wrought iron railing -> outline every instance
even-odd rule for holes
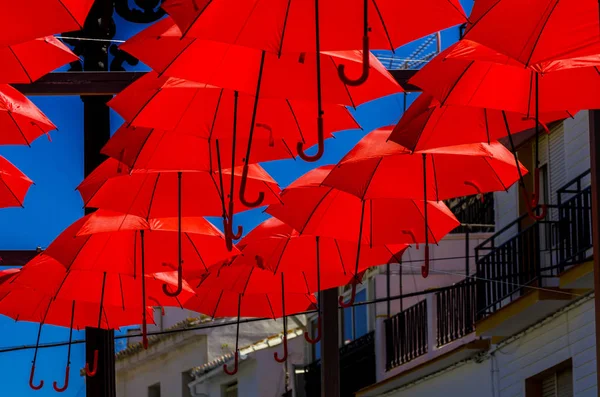
[[[465,336],[474,331],[474,327],[476,316],[476,279],[468,278],[436,294],[437,344],[438,347],[442,346]]]
[[[558,205],[549,206],[548,216],[543,220],[531,223],[526,214],[507,225],[475,248],[475,253],[477,268],[477,316],[480,318],[494,312],[525,293],[532,286],[541,286],[544,278],[555,277],[564,271],[567,267],[586,259],[592,247],[591,230],[591,190],[585,182],[589,171],[580,175],[557,191]]]
[[[446,201],[447,205],[457,218],[461,225],[451,232],[455,234],[460,233],[465,233],[468,226],[470,232],[474,233],[483,232],[494,232],[495,219],[494,212],[494,197],[492,192],[484,195],[482,200],[477,196],[470,196]]]
[[[428,349],[427,322],[427,302],[424,300],[386,320],[385,319],[386,350],[386,370],[389,370],[414,359],[426,353]]]

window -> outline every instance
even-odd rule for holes
[[[362,305],[343,309],[342,314],[342,333],[343,331],[342,339],[343,343],[347,344],[354,340],[363,336],[368,333],[368,324],[367,305]],[[362,289],[361,291],[357,292],[355,302],[361,302],[366,301],[367,295],[367,289]]]
[[[238,386],[237,382],[234,382],[224,387],[223,393],[223,397],[238,397]]]
[[[535,376],[526,380],[526,397],[573,397],[573,381],[572,364],[571,360],[568,360]]]
[[[191,391],[189,386],[188,385],[194,380],[191,374],[190,370],[181,373],[182,389],[181,397],[192,397]]]
[[[161,392],[160,383],[157,383],[153,385],[148,387],[148,397],[159,397],[161,396]]]

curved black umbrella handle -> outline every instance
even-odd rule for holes
[[[412,231],[408,230],[403,230],[402,233],[407,235],[411,237],[413,244],[415,244],[416,249],[418,250],[419,248],[419,244],[416,238],[416,237]]]
[[[475,189],[478,195],[480,195],[480,199],[482,203],[485,201],[485,198],[483,193],[479,187],[475,182],[471,181],[465,181],[464,184],[471,187]]]
[[[249,207],[247,208],[252,208],[260,206],[263,202],[265,198],[264,192],[260,191],[257,200],[251,201],[247,200],[245,196],[246,192],[246,187],[249,169],[247,162],[243,167],[242,176],[240,184],[240,188],[239,192],[240,200],[244,206]]]
[[[534,200],[530,198],[528,193],[524,185],[521,185],[521,189],[524,199],[529,217],[534,220],[537,221],[543,220],[547,214],[547,205],[542,203],[541,207],[541,211],[540,215],[535,214],[535,209],[537,206],[537,202],[534,206]]]
[[[297,152],[299,157],[303,160],[307,162],[315,162],[319,160],[323,156],[324,152],[324,129],[322,113],[318,115],[317,122],[317,128],[318,148],[317,153],[313,155],[309,155],[305,154],[304,149],[304,142],[297,142]]]
[[[304,336],[305,340],[309,343],[314,345],[314,344],[318,343],[321,339],[321,317],[319,313],[317,320],[317,334],[315,338],[311,338],[308,332],[309,331],[305,331]]]
[[[176,297],[182,292],[183,286],[182,274],[182,270],[181,263],[178,268],[178,276],[177,274],[178,280],[177,289],[173,292],[169,292],[168,284],[163,284],[162,287],[164,294],[170,297]]]
[[[148,297],[147,299],[152,301],[156,303],[156,307],[159,307],[161,310],[161,316],[163,316],[165,315],[165,311],[164,308],[156,298],[152,297]]]
[[[539,204],[540,196],[540,169],[536,168],[534,172],[534,192],[532,193],[531,204],[531,210],[535,209]],[[533,219],[537,220],[541,220],[545,218],[547,213],[547,207],[545,204],[540,207],[542,211],[540,215],[535,215],[534,213]],[[527,211],[530,212],[530,216],[533,211]]]
[[[365,83],[369,76],[370,66],[370,53],[369,36],[365,35],[363,38],[363,46],[362,73],[359,78],[355,79],[348,78],[345,73],[345,64],[338,65],[338,75],[341,81],[345,84],[349,86],[357,86],[361,85]]]
[[[96,375],[98,368],[98,359],[99,351],[95,349],[94,354],[93,365],[93,369],[90,369],[90,365],[86,361],[85,369],[86,375],[89,377],[93,377]]]
[[[226,374],[231,376],[235,375],[238,371],[238,366],[239,362],[237,361],[239,360],[238,355],[239,357],[238,351],[236,351],[234,357],[234,369],[229,371],[228,366],[229,365],[225,364],[223,365],[223,369]]]
[[[287,335],[283,335],[283,357],[279,359],[279,352],[275,352],[273,353],[275,361],[279,363],[283,363],[287,360],[288,356],[288,352]]]
[[[37,385],[34,384],[35,370],[35,365],[32,365],[30,373],[29,381],[29,385],[31,389],[35,390],[39,390],[43,387],[44,383],[43,379],[39,381],[41,382]]]
[[[70,366],[66,366],[65,373],[64,385],[62,387],[58,387],[58,385],[56,381],[53,382],[53,387],[55,391],[61,393],[65,391],[68,387],[69,384],[69,380]]]
[[[355,279],[352,284],[351,291],[351,295],[349,301],[346,303],[343,296],[339,296],[338,300],[339,304],[342,308],[348,308],[352,306],[354,304],[356,295],[356,285],[357,283]]]

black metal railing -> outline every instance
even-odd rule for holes
[[[480,318],[492,313],[527,292],[530,286],[543,285],[543,278],[556,277],[569,266],[584,261],[589,255],[589,251],[592,247],[591,230],[591,190],[587,182],[589,171],[580,175],[557,191],[557,205],[550,205],[547,217],[543,220],[532,223],[526,214],[507,225],[475,248],[477,271],[477,317]]]
[[[477,196],[468,196],[446,201],[447,205],[457,218],[461,225],[451,232],[455,234],[460,233],[465,233],[468,224],[469,232],[476,233],[488,232],[493,232],[495,223],[494,206],[494,198],[493,193],[488,193],[483,196],[483,201]]]
[[[474,326],[476,318],[476,279],[468,278],[436,294],[437,342],[438,347],[442,346],[455,340],[463,337],[474,331]]]
[[[376,382],[376,371],[375,342],[374,332],[370,332],[340,348],[340,397],[353,397],[357,391]],[[321,363],[319,359],[304,367],[304,389],[307,396],[321,396]]]
[[[386,370],[389,370],[402,364],[412,360],[426,353],[428,349],[427,322],[427,302],[424,300],[386,320],[385,319],[386,350]]]
[[[555,253],[554,261],[560,274],[567,266],[585,261],[589,256],[589,251],[592,247],[592,242],[591,187],[589,179],[590,171],[587,171],[568,183],[562,188],[557,191],[558,211],[558,223],[553,234],[555,246],[554,255]]]

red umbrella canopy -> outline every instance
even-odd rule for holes
[[[295,273],[304,273],[306,278],[310,280],[309,286],[314,284],[318,270],[321,274],[321,288],[308,287],[310,291],[317,291],[333,287],[332,283],[326,280],[326,277],[343,276],[342,282],[336,286],[347,284],[349,280],[349,275],[353,275],[357,252],[356,243],[331,238],[300,234],[290,226],[275,218],[270,218],[260,224],[246,235],[238,244],[238,248],[242,248],[242,253],[233,260],[233,265],[243,264],[260,266],[265,269],[277,273],[284,273],[288,275]],[[407,245],[398,244],[372,247],[364,245],[360,252],[359,271],[363,271],[371,267],[387,263],[392,257],[396,262],[400,260]]]
[[[150,172],[135,169],[130,172],[126,166],[113,159],[108,159],[90,174],[78,187],[86,207],[99,208],[128,213],[145,218],[164,217],[176,217],[178,209],[178,172]],[[182,216],[222,216],[222,206],[219,174],[206,172],[182,172],[181,184]],[[280,190],[276,182],[258,165],[252,164],[249,168],[249,176],[246,188],[251,195],[261,191],[267,192],[265,199],[266,204],[280,202],[279,197]],[[238,195],[234,194],[235,211],[240,212],[249,209],[238,200]],[[234,171],[235,188],[239,191],[241,170],[237,167]],[[225,170],[223,174],[224,186],[228,187],[231,180],[231,171]]]
[[[405,148],[387,139],[393,127],[384,127],[368,134],[335,166],[323,181],[323,184],[349,193],[363,199],[392,198],[401,198],[424,199],[424,155],[425,155],[427,182],[427,199],[436,201],[476,194],[506,190],[520,179],[513,154],[497,141],[491,144],[478,143],[432,149],[427,152],[412,154]],[[522,174],[528,173],[525,167],[519,164]]]
[[[286,0],[248,1],[238,4],[234,7],[227,1],[222,0],[197,2],[190,0],[167,0],[162,6],[188,36],[211,40],[220,41],[267,50],[274,53],[307,52],[315,52],[315,2],[291,2]],[[370,30],[370,42],[372,48],[393,50],[416,39],[466,21],[465,16],[458,0],[435,0],[413,1],[379,0],[375,2],[368,2],[367,19]],[[343,50],[361,48],[361,41],[363,34],[364,4],[362,0],[348,0],[342,3],[330,0],[319,0],[320,41],[322,50]]]
[[[427,94],[421,94],[406,111],[398,123],[393,129],[388,139],[401,145],[413,151],[420,151],[434,148],[483,142],[490,143],[507,136],[508,132],[515,133],[534,128],[536,120],[523,114],[500,110],[465,106],[441,106],[437,100]],[[545,125],[551,122],[573,116],[576,112],[564,111],[540,114],[540,121]]]
[[[9,46],[0,46],[0,59],[2,59],[2,63],[0,63],[0,83],[31,83],[46,74],[64,65],[79,59],[67,46],[53,36],[48,36]]]
[[[142,61],[156,71],[171,76],[256,95],[259,76],[261,77],[259,98],[281,98],[317,101],[316,53],[298,53],[279,56],[273,53],[265,54],[260,50],[212,41],[181,38],[181,33],[168,17],[158,22],[127,41],[121,48]],[[380,62],[371,54],[371,72],[366,82],[359,86],[350,86],[345,84],[338,78],[337,65],[345,65],[350,75],[360,75],[362,68],[362,54],[358,51],[347,51],[320,54],[321,68],[322,102],[354,106],[387,95],[404,91]],[[206,54],[211,54],[211,62],[206,62]]]
[[[537,0],[533,1],[507,0],[478,0],[474,4],[465,38],[484,44],[509,56],[528,66],[547,61],[571,58],[600,53],[599,3],[594,0]],[[505,28],[511,26],[510,30]]]
[[[412,78],[409,82],[421,88],[445,105],[475,106],[515,112],[535,117],[536,75],[539,81],[539,113],[563,111],[570,109],[591,109],[600,108],[600,98],[596,94],[600,89],[600,74],[597,67],[584,67],[567,69],[545,74],[539,74],[532,69],[488,62],[445,58],[454,48],[451,46],[431,61]]]
[[[52,130],[57,128],[33,103],[22,94],[12,87],[6,84],[0,84],[0,144],[9,145],[29,145],[34,140]]]
[[[145,258],[145,274],[169,271],[176,267],[178,262],[178,220],[174,218],[150,219],[100,210],[93,214],[84,217],[75,222],[59,235],[44,252],[54,258],[69,270],[83,270],[121,274],[133,276],[141,276],[141,260],[143,252]],[[182,248],[183,272],[207,269],[209,265],[229,257],[238,252],[235,248],[231,253],[226,249],[224,235],[203,218],[182,218]],[[142,240],[146,241],[142,252]]]
[[[24,202],[25,197],[29,189],[34,182],[30,179],[5,158],[0,155],[0,208],[15,207],[22,207]]]
[[[424,211],[425,202],[419,200],[388,198],[362,200],[355,196],[322,184],[334,166],[323,166],[308,172],[282,191],[281,198],[283,204],[272,204],[265,211],[284,222],[303,234],[326,236],[338,239],[357,242],[361,233],[360,242],[374,246],[388,244],[408,244],[425,242]],[[429,216],[428,235],[430,241],[436,242],[460,224],[449,209],[441,202],[427,202]]]
[[[105,276],[103,271],[68,270],[57,260],[44,253],[37,256],[22,268],[21,272],[7,288],[11,289],[16,288],[30,289],[49,297],[67,302],[74,301],[98,305],[101,301],[104,308],[118,309],[121,313],[136,311],[135,320],[132,324],[140,324],[142,312],[142,277],[107,272]],[[181,302],[192,297],[194,292],[187,282],[183,282],[182,293],[177,297],[169,297],[163,293],[162,288],[163,283],[170,284],[174,290],[177,286],[177,276],[175,272],[165,272],[145,275],[146,300],[148,305],[167,307],[181,307]],[[97,324],[98,318],[98,308],[92,314]],[[91,326],[97,326],[92,322]]]
[[[522,63],[511,57],[479,43],[469,40],[463,39],[453,45],[451,51],[447,53],[446,58],[452,58],[483,61],[491,62],[522,67],[527,67],[540,73],[548,73],[566,69],[585,67],[600,66],[600,54],[595,54],[573,58],[552,60],[529,65]]]
[[[235,115],[237,115],[237,135],[247,137],[251,121],[255,97],[243,93],[238,96],[237,114],[235,111],[235,91],[216,88],[205,88],[204,84],[166,76],[159,76],[153,71],[133,83],[110,101],[109,105],[133,126],[179,131],[199,137],[228,140],[232,139],[232,127]],[[294,147],[296,142],[315,137],[317,133],[314,118],[317,107],[315,102],[280,99],[266,98],[260,100],[255,122],[255,139],[268,140],[272,141],[282,139],[293,144],[289,147]],[[327,104],[323,108],[328,117],[324,119],[324,131],[327,136],[336,131],[361,128],[344,106]]]
[[[243,165],[248,145],[248,141],[244,139],[219,139],[210,140],[198,137],[188,133],[180,133],[173,131],[155,130],[143,127],[128,127],[124,125],[116,132],[102,150],[103,153],[124,163],[133,168],[160,171],[174,170],[179,171],[205,171],[218,170],[217,141],[219,142],[219,152],[223,169],[231,168],[232,160],[232,143],[236,143],[236,152],[235,163],[237,167]],[[262,128],[255,128],[255,132],[262,130],[264,138],[253,137],[252,146],[252,157],[249,164],[296,157],[295,146],[302,139],[270,139],[268,129]],[[304,141],[309,147],[317,143],[317,137],[313,134],[303,134]]]
[[[21,282],[12,284],[10,278],[0,289],[0,313],[19,321],[26,321],[35,322],[66,327],[70,327],[73,309],[73,302],[75,302],[75,307],[73,319],[73,329],[82,330],[86,327],[98,327],[106,329],[117,329],[123,326],[133,325],[142,323],[142,312],[139,306],[123,308],[119,306],[101,305],[98,295],[96,302],[79,300],[74,298],[70,299],[46,294],[36,289],[23,286]],[[53,277],[55,273],[50,273],[49,268],[37,275],[39,285],[44,282],[43,278],[48,276]],[[82,286],[91,286],[92,280],[81,278],[80,282],[84,281]],[[153,320],[152,308],[147,308],[147,315]],[[12,280],[19,279],[19,273],[13,275]]]
[[[3,4],[3,11],[0,17],[0,45],[11,45],[62,32],[82,30],[85,20],[94,0],[24,0]]]

